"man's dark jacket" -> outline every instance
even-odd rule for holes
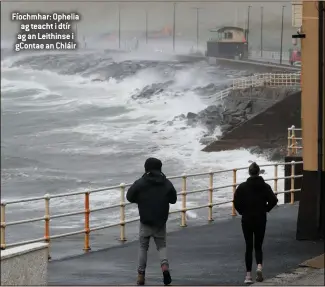
[[[129,202],[138,204],[139,213],[140,217],[140,222],[147,225],[154,226],[162,226],[167,222],[169,213],[169,204],[175,204],[177,200],[177,193],[173,185],[166,177],[162,172],[156,171],[152,171],[146,173],[131,186],[128,191],[126,197]]]
[[[246,182],[241,183],[237,188],[234,197],[234,205],[239,214],[242,215],[242,221],[249,220],[266,220],[267,212],[270,212],[273,208],[277,204],[278,200],[271,188],[264,180],[262,176],[252,176],[247,179]]]

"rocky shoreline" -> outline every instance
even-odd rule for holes
[[[188,127],[203,126],[207,131],[200,140],[203,151],[210,152],[243,148],[250,150],[251,153],[262,155],[273,161],[280,160],[286,155],[287,149],[287,135],[286,131],[287,127],[294,124],[300,126],[300,113],[297,118],[298,109],[297,102],[293,106],[290,100],[278,111],[274,111],[274,116],[262,120],[263,123],[254,123],[252,127],[247,124],[258,116],[270,112],[266,111],[280,103],[282,103],[292,95],[300,91],[300,87],[282,87],[278,88],[270,87],[255,87],[239,90],[230,91],[229,95],[221,100],[214,100],[215,94],[219,91],[228,87],[227,85],[219,86],[211,84],[202,88],[195,89],[195,92],[207,98],[213,103],[203,110],[197,113],[190,112],[186,114],[182,114],[167,122],[168,125],[172,125],[178,121],[185,121]],[[174,82],[169,81],[164,83],[152,84],[140,90],[136,90],[131,99],[141,102],[152,101],[153,96],[159,97],[161,93],[168,90],[168,86]],[[255,125],[268,125],[273,131],[271,136],[262,128],[257,133],[258,127]],[[295,117],[290,116],[288,117],[284,116],[290,108],[295,109]],[[274,119],[283,117],[283,121],[273,123]],[[237,131],[246,125],[245,132],[239,132]],[[299,94],[296,98],[300,102]],[[154,124],[154,120],[148,124]]]
[[[199,142],[207,146],[212,143],[223,139],[236,128],[277,103],[281,101],[300,89],[296,88],[287,87],[283,88],[257,87],[243,90],[237,90],[231,91],[229,95],[222,101],[210,106],[198,113],[188,113],[186,116],[182,115],[180,116],[186,118],[188,125],[193,126],[198,125],[203,125],[207,127],[208,131],[205,136]],[[266,156],[270,160],[281,160],[286,154],[287,143],[286,128],[284,126],[283,134],[271,139],[266,139],[257,143],[252,141],[251,146],[246,142],[243,148],[248,148],[252,153]],[[229,147],[223,149],[232,149],[230,144]],[[202,151],[210,151],[205,148]]]

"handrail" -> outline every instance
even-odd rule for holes
[[[281,56],[280,57],[281,53],[277,51],[271,51],[267,50],[259,51],[258,51],[253,50],[249,51],[249,56],[255,59],[270,60],[280,60]],[[282,60],[286,62],[289,62],[290,57],[290,53],[285,51],[286,52],[282,52]]]
[[[126,188],[132,184],[126,184],[122,183],[119,185],[111,186],[104,188],[80,192],[68,193],[63,193],[54,195],[46,194],[41,197],[34,197],[15,200],[1,201],[1,249],[4,249],[25,244],[44,241],[49,243],[54,239],[71,236],[84,233],[84,251],[90,250],[90,233],[99,230],[116,226],[120,226],[120,241],[126,241],[125,230],[126,224],[133,222],[138,221],[140,217],[126,219],[125,212],[125,207],[132,203],[125,202],[125,196]],[[170,179],[182,179],[182,190],[177,194],[181,196],[181,208],[170,212],[171,213],[181,213],[181,227],[187,226],[187,221],[186,212],[190,210],[208,208],[208,221],[213,221],[213,207],[225,204],[232,203],[232,217],[237,215],[232,200],[228,200],[221,202],[214,202],[213,197],[213,193],[221,189],[232,187],[232,193],[233,195],[239,183],[237,181],[237,171],[248,169],[247,166],[233,169],[211,171],[191,174],[185,174],[168,177]],[[295,188],[295,179],[303,176],[295,174],[295,165],[303,162],[292,162],[290,163],[277,163],[260,165],[260,167],[269,167],[274,166],[274,177],[264,179],[267,181],[273,181],[273,190],[276,195],[290,193],[291,195],[291,203],[294,203],[294,193],[300,190]],[[6,206],[24,202],[38,201],[44,199],[45,211],[44,216],[40,217],[15,221],[10,222],[6,222]],[[6,244],[6,228],[10,226],[22,224],[44,220],[44,237]],[[72,212],[50,215],[50,200],[54,198],[71,196],[83,193],[84,197],[84,209]],[[84,229],[76,231],[54,235],[50,235],[51,231],[50,220],[84,213]],[[120,203],[100,208],[90,208],[90,195],[102,191],[116,190],[119,189],[120,195]],[[114,208],[120,208],[120,218],[118,222],[99,226],[90,226],[90,214],[96,212],[103,210],[113,209]],[[187,190],[187,179],[193,177],[204,176],[209,175],[209,183],[208,187],[195,190]],[[208,203],[191,207],[187,207],[187,195],[196,193],[200,193],[208,191]],[[214,176],[226,172],[232,172],[232,183],[219,186],[214,186]],[[278,192],[278,179],[291,179],[291,188],[282,192]],[[278,166],[291,165],[291,176],[278,177]]]
[[[251,76],[244,77],[236,79],[233,79],[231,86],[214,94],[215,100],[221,100],[225,97],[228,96],[230,91],[243,89],[255,87],[279,87],[288,86],[299,87],[301,82],[300,78],[302,73],[296,72],[294,73],[271,73],[255,74]]]
[[[296,128],[294,125],[289,128],[288,129],[288,136],[287,141],[288,139],[287,151],[287,155],[290,156],[298,155],[303,148],[302,143],[302,136],[298,137],[297,138],[296,132],[298,132],[302,133],[302,129],[300,128]]]

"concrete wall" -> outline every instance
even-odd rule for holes
[[[48,244],[44,243],[33,243],[35,244],[30,244],[12,248],[5,250],[1,250],[1,285],[47,285],[48,252]]]

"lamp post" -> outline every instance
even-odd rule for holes
[[[281,42],[280,47],[281,45],[280,50],[280,64],[282,64],[282,60],[283,46],[283,32],[284,26],[283,28],[284,24],[284,8],[287,7],[283,5],[282,8],[282,15],[281,30]]]
[[[120,4],[118,7],[118,46],[120,50],[121,47],[121,13]]]
[[[248,7],[247,22],[247,34],[246,38],[248,49],[249,47],[249,40],[248,42],[249,36],[249,32],[250,26],[249,28],[250,24],[250,8],[253,7],[249,5]]]
[[[264,8],[262,5],[261,10],[261,40],[260,44],[261,52],[261,57],[263,57],[263,12]]]
[[[173,51],[175,51],[175,41],[176,25],[176,3],[174,3],[173,6]]]
[[[196,10],[196,49],[198,53],[199,47],[199,10],[202,8],[194,7],[196,8],[192,8]]]
[[[147,45],[148,43],[148,12],[149,11],[145,10],[145,39]]]

